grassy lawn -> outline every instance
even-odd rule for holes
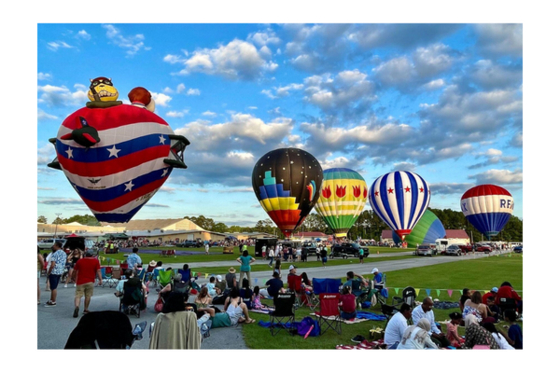
[[[509,281],[522,297],[522,257],[518,255],[511,256],[489,257],[474,260],[462,261],[397,271],[387,272],[387,285],[390,289],[390,300],[395,294],[393,288],[397,287],[401,289],[409,285],[422,289],[417,299],[421,301],[427,295],[425,289],[433,289],[431,296],[440,300],[458,302],[461,294],[458,290],[465,287],[478,290],[488,290],[495,286],[499,286],[503,281]],[[369,330],[378,327],[384,328],[386,321],[368,321],[357,324],[343,324],[341,336],[331,330],[319,337],[311,337],[305,340],[299,336],[290,336],[287,332],[283,331],[273,338],[268,329],[257,325],[243,326],[243,331],[248,347],[254,349],[334,349],[338,344],[352,345],[351,338],[358,334],[369,337]],[[448,319],[448,314],[460,308],[442,310],[434,308],[436,321],[443,321]],[[296,311],[296,322],[311,313],[308,308],[301,308]],[[251,317],[257,320],[269,321],[269,316],[251,312]],[[381,315],[380,305],[376,305],[373,309],[368,310]],[[464,336],[464,328],[459,326],[459,334]],[[455,290],[450,297],[447,293],[447,289]],[[438,296],[434,289],[444,289]],[[267,299],[264,303],[271,304]],[[446,328],[443,326],[444,333]]]

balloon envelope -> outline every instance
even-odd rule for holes
[[[315,207],[316,210],[326,223],[335,233],[335,237],[344,237],[360,215],[367,201],[367,184],[361,175],[357,172],[347,168],[333,168],[324,170],[323,177],[323,184],[319,199]]]
[[[437,239],[445,237],[446,233],[445,229],[442,223],[432,211],[426,210],[416,225],[408,236],[406,236],[406,241],[410,247],[422,244],[428,244],[435,243]],[[402,240],[393,230],[392,234],[394,242],[398,244]]]
[[[272,151],[261,157],[255,165],[252,176],[252,185],[257,198],[263,208],[277,225],[286,237],[290,237],[294,230],[301,225],[318,200],[323,178],[323,171],[318,161],[309,153],[303,150],[295,148],[280,148]]]
[[[461,208],[466,218],[475,228],[489,239],[499,233],[508,221],[513,211],[514,205],[513,196],[504,188],[499,186],[488,184],[476,186],[465,192],[461,199]]]
[[[82,108],[71,114],[63,121],[54,143],[57,155],[57,164],[85,203],[99,221],[120,223],[129,221],[150,199],[167,179],[174,167],[163,162],[167,159],[178,156],[171,146],[173,131],[163,119],[148,110],[130,105],[118,105],[106,108]],[[85,126],[89,129],[94,128],[100,141],[91,146],[80,145],[73,134]]]
[[[430,191],[427,182],[417,174],[407,171],[394,171],[386,174],[376,179],[371,186],[369,193],[369,198],[370,204],[378,216],[395,232],[402,238],[409,234],[424,213],[429,204],[430,198]]]

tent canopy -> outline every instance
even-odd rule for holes
[[[123,239],[127,239],[130,237],[123,233],[107,233],[101,238],[106,239],[114,240]]]

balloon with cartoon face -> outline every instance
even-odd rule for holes
[[[90,101],[100,101],[104,102],[111,101],[116,101],[119,95],[117,89],[113,85],[111,78],[100,77],[90,80],[91,83],[87,95]]]

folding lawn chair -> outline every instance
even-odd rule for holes
[[[172,270],[162,271],[160,270],[157,277],[157,281],[158,281],[162,288],[164,287],[172,281],[175,272],[171,269]]]
[[[415,306],[416,295],[417,296],[415,289],[413,287],[409,286],[409,287],[404,288],[402,293],[402,297],[393,297],[393,300],[392,305],[398,307],[404,303],[409,304],[413,309]]]
[[[102,280],[105,280],[101,283],[103,288],[106,284],[111,288],[117,285],[118,281],[118,279],[113,278],[112,268],[110,273],[107,272],[107,267],[103,267],[102,269],[101,267]]]
[[[342,332],[341,321],[339,307],[340,297],[340,293],[322,293],[319,295],[320,305],[320,310],[315,312],[315,317],[317,318],[322,335],[329,329],[333,330],[339,334]]]
[[[316,295],[319,295],[323,293],[340,293],[340,287],[342,283],[340,279],[325,279],[313,278],[312,282],[313,284],[313,290]]]
[[[139,319],[140,315],[140,311],[146,308],[144,297],[144,293],[142,287],[142,283],[139,278],[134,278],[134,277],[124,282],[123,287],[123,294],[120,298],[119,310],[125,314],[136,315]]]
[[[294,335],[293,331],[296,330],[294,326],[295,321],[294,306],[296,297],[296,293],[279,293],[274,299],[275,310],[269,312],[270,320],[270,326],[269,328],[272,335],[273,336],[277,335],[282,329],[286,329],[292,336]],[[290,322],[290,327],[283,326],[282,328],[275,327],[275,324],[285,324]]]
[[[398,313],[398,309],[396,307],[387,305],[386,304],[382,304],[381,306],[381,310],[383,314],[386,318],[387,320],[385,326],[385,330],[387,327],[387,325],[390,319],[397,313]]]
[[[302,280],[301,276],[295,275],[289,275],[287,276],[288,282],[288,289],[295,293],[296,297],[295,298],[295,309],[299,308],[302,304],[302,299],[305,294],[305,292],[302,288]]]

